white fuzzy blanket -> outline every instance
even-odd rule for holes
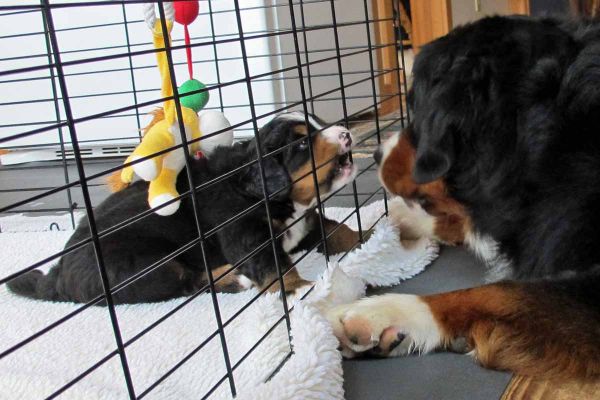
[[[437,245],[426,239],[417,240],[408,250],[399,245],[397,229],[384,218],[378,223],[376,231],[363,247],[351,253],[339,263],[334,262],[326,269],[324,257],[316,253],[308,255],[299,266],[302,276],[318,280],[315,288],[304,301],[289,303],[294,306],[291,316],[293,354],[275,375],[268,379],[290,350],[285,320],[278,324],[266,338],[233,372],[239,399],[343,399],[341,356],[337,350],[337,342],[322,312],[333,305],[351,301],[363,295],[366,285],[391,285],[417,274],[437,256]],[[196,347],[216,331],[216,325],[210,296],[206,294],[198,297],[159,325],[126,347],[126,355],[136,394],[139,395],[186,356],[195,352],[183,365],[150,392],[146,397],[160,399],[202,398],[226,373],[219,336],[215,335],[203,348],[196,352]],[[35,399],[48,396],[115,350],[116,346],[106,307],[91,307],[0,360],[0,399]],[[0,238],[0,276],[6,276],[60,250],[72,231],[21,232],[40,228],[25,217],[0,218]],[[0,290],[0,352],[5,350],[80,306],[67,303],[51,303],[24,299],[8,293],[4,284]],[[283,315],[282,304],[277,295],[267,295],[259,298],[228,325],[225,332],[232,365],[236,365],[253,346]],[[118,355],[113,355],[109,360],[63,393],[64,397],[74,399],[118,399],[128,397]],[[181,303],[184,298],[156,304],[116,306],[117,314],[124,342],[128,341],[146,327]],[[257,295],[255,290],[237,294],[219,294],[218,299],[223,321],[227,321],[237,310]],[[361,209],[363,226],[371,226],[383,212],[383,202],[377,202]],[[225,378],[210,398],[231,398],[228,382]],[[350,213],[352,209],[328,208],[325,214],[339,221]],[[353,228],[357,224],[353,216],[346,223]]]

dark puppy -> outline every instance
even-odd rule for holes
[[[427,296],[389,295],[365,299],[352,306],[341,307],[333,317],[340,340],[348,348],[359,352],[374,348],[377,353],[393,355],[444,348],[467,351],[486,367],[509,370],[521,374],[584,378],[600,377],[600,133],[600,24],[595,22],[566,23],[549,19],[509,18],[493,17],[458,29],[423,48],[414,63],[414,85],[408,97],[414,120],[405,132],[390,139],[377,153],[381,181],[390,192],[420,203],[433,218],[431,234],[451,243],[467,243],[508,280],[471,289]]]
[[[307,283],[291,268],[290,253],[313,245],[321,238],[316,212],[306,212],[317,200],[309,153],[307,134],[311,136],[320,194],[324,196],[353,180],[356,170],[347,157],[353,141],[350,134],[344,127],[334,126],[319,131],[324,125],[311,116],[307,126],[303,113],[280,114],[259,132],[263,155],[273,152],[288,144],[292,145],[264,159],[263,168],[267,192],[271,196],[270,212],[276,236],[285,231],[275,244],[279,264],[285,273],[285,291],[293,291]],[[110,286],[120,285],[153,264],[164,263],[113,294],[114,303],[134,303],[158,301],[190,294],[204,287],[207,281],[191,197],[186,195],[179,210],[173,216],[163,217],[152,213],[140,220],[109,233],[100,239],[100,257],[106,268]],[[265,205],[259,202],[264,198],[259,163],[254,163],[219,182],[197,191],[196,197],[199,207],[198,221],[205,235],[204,250],[218,290],[232,292],[243,290],[253,286],[263,288],[273,283],[277,278],[274,254],[271,244]],[[8,283],[9,288],[20,295],[45,300],[87,302],[103,293],[94,247],[86,244],[64,255],[47,275],[35,270]],[[101,233],[147,210],[147,182],[138,182],[106,199],[95,211],[96,228]],[[219,148],[206,160],[191,161],[194,183],[201,185],[254,161],[257,157],[256,140]],[[330,239],[328,248],[331,253],[349,249],[358,239],[358,234],[342,225]],[[90,237],[88,221],[83,220],[65,246],[70,249]],[[187,176],[183,171],[178,178],[177,187],[181,194],[189,190]],[[255,206],[251,211],[238,220],[227,222],[241,212]],[[328,232],[338,224],[325,220],[325,227]],[[239,268],[219,279],[237,263]],[[287,230],[288,225],[298,218],[302,219]],[[276,284],[270,290],[280,290]]]

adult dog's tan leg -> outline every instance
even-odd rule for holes
[[[589,314],[584,304],[574,303],[569,295],[565,295],[565,285],[541,281],[536,283],[503,282],[474,288],[427,296],[391,294],[362,299],[350,305],[341,306],[331,311],[329,317],[342,346],[351,353],[369,352],[381,356],[395,356],[415,352],[425,353],[437,348],[468,352],[486,367],[507,370],[524,375],[553,376],[588,378],[600,375],[600,349],[596,335],[600,334],[600,319]]]

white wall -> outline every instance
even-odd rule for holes
[[[124,7],[117,5],[53,9],[53,15],[63,62],[128,52],[124,19],[126,19],[132,51],[152,49],[150,32],[142,19],[142,4],[129,4]],[[88,63],[65,67],[68,90],[75,119],[135,104],[129,56],[112,60]],[[0,138],[55,124],[56,119],[49,68],[33,72],[0,76]],[[0,70],[4,71],[19,68],[48,64],[42,16],[40,12],[6,15],[0,12],[0,47],[2,51]],[[244,77],[244,72],[239,41],[217,45],[217,63],[212,45],[193,47],[195,77],[209,85],[217,84],[217,67],[223,82],[230,82]],[[138,137],[138,124],[134,109],[113,117],[78,123],[76,127],[80,141],[90,141],[90,144],[136,142]],[[138,103],[160,98],[160,78],[156,67],[154,54],[132,56],[134,81]],[[233,124],[250,119],[246,84],[242,83],[222,88],[222,103],[217,90],[211,90],[211,98],[207,108],[220,108],[223,104],[227,116]],[[238,37],[233,0],[211,0],[214,16],[214,24],[217,40]],[[273,43],[266,38],[246,41],[248,56],[261,56],[250,58],[250,74],[272,71],[273,61],[270,56]],[[200,1],[200,17],[189,27],[193,43],[208,43],[212,41],[211,27],[207,1]],[[276,99],[277,85],[268,81],[252,83],[258,114],[275,109],[271,103]],[[242,18],[246,35],[265,30],[271,9],[251,9],[243,11]],[[33,145],[54,145],[59,142],[58,130],[52,130],[41,134],[0,144],[0,148],[6,148]],[[177,78],[179,84],[188,79],[184,50],[174,51]],[[172,34],[174,45],[183,44],[183,27],[176,24]],[[250,8],[272,2],[260,0],[245,0],[240,2],[243,8]],[[149,120],[147,113],[156,106],[147,106],[139,110],[142,128]],[[0,6],[40,3],[34,1],[0,0]],[[249,124],[235,131],[239,135],[251,134]],[[27,123],[27,126],[9,127],[5,125]],[[64,139],[69,142],[68,131],[63,130]],[[16,36],[24,33],[37,33],[31,36]],[[65,118],[60,100],[61,118]],[[101,28],[93,25],[109,24]],[[104,49],[88,51],[93,48]]]
[[[338,32],[341,55],[366,50],[368,41],[365,22],[364,4],[362,0],[335,0],[336,19],[339,25]],[[327,59],[336,56],[334,32],[332,26],[323,29],[309,30],[306,34],[307,47],[309,51],[308,62]],[[337,59],[308,66],[310,69],[313,97],[340,87]],[[345,85],[370,77],[369,67],[369,52],[362,53],[342,58],[343,81]],[[349,115],[373,104],[371,80],[366,81],[345,89]],[[315,113],[329,122],[337,121],[343,118],[341,91],[339,90],[320,98],[314,104]],[[304,9],[306,26],[312,27],[332,25],[331,2],[312,2],[305,0]],[[280,37],[281,50],[293,54],[282,57],[282,66],[287,67],[297,65],[292,34]],[[300,81],[296,79],[286,79],[284,83],[285,98],[290,102],[301,101]],[[291,22],[289,8],[278,8],[277,22],[280,29],[291,29]],[[295,5],[296,26],[299,30],[302,26],[300,7]],[[307,97],[309,97],[308,69],[303,67],[304,83]],[[304,51],[304,36],[299,32],[300,50]],[[299,76],[296,69],[284,75],[289,78]],[[372,22],[370,26],[372,40],[374,37],[374,27]],[[374,20],[372,12],[369,8],[369,19]],[[307,61],[302,53],[301,60],[303,64]],[[373,55],[376,69],[377,62],[374,50]]]

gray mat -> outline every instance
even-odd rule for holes
[[[499,399],[511,378],[511,374],[487,370],[480,367],[468,356],[448,353],[436,353],[423,356],[412,356],[403,358],[383,359],[368,359],[348,360],[343,362],[345,392],[347,400],[418,400],[422,399],[449,400],[486,400]],[[470,287],[483,283],[484,269],[483,265],[465,250],[460,248],[443,248],[440,257],[421,274],[392,288],[370,290],[369,294],[380,294],[390,292],[397,292],[413,294],[428,294]]]

